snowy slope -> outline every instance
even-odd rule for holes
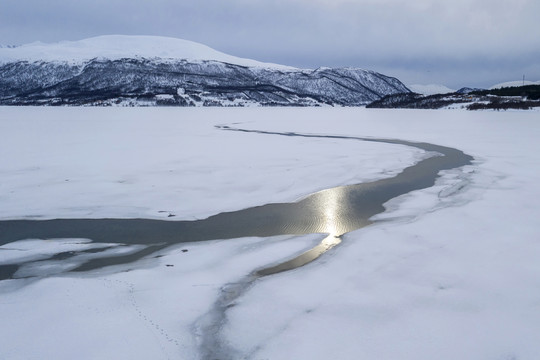
[[[107,35],[76,41],[65,41],[52,44],[37,42],[12,48],[6,47],[0,49],[0,63],[20,61],[39,62],[64,62],[80,64],[96,58],[101,59],[116,60],[126,58],[156,58],[195,61],[210,60],[244,66],[271,68],[285,70],[295,68],[276,64],[265,63],[233,56],[217,51],[205,45],[187,40],[165,37],[147,36]]]
[[[439,94],[454,93],[456,90],[451,89],[443,85],[435,84],[421,85],[423,84],[411,84],[413,85],[408,85],[408,87],[411,91],[424,95],[430,95]]]
[[[313,70],[300,69],[239,58],[221,53],[203,45],[179,39],[145,36],[104,36],[75,42],[64,42],[56,44],[35,43],[14,48],[0,48],[0,105],[133,105],[206,106],[299,106],[332,105],[353,106],[364,105],[390,94],[410,92],[398,79],[371,71],[354,68],[321,68]]]
[[[505,87],[517,87],[525,85],[540,85],[540,81],[517,80],[515,81],[511,81],[498,84],[491,86],[490,89],[497,89]]]

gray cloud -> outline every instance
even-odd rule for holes
[[[451,87],[470,86],[488,86],[494,83],[521,78],[523,73],[532,80],[540,80],[538,56],[540,52],[540,23],[536,18],[540,11],[540,2],[536,0],[458,0],[448,1],[426,0],[153,0],[1,0],[0,5],[0,43],[15,44],[42,41],[74,40],[105,34],[145,34],[178,37],[200,42],[233,55],[303,67],[334,66],[354,66],[373,69],[398,77],[407,83],[441,83]]]

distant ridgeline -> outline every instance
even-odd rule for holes
[[[0,65],[0,104],[9,105],[115,105],[226,106],[262,105],[266,106],[331,105],[354,106],[364,105],[390,94],[410,91],[396,79],[373,72],[359,69],[328,69],[283,71],[273,69],[253,68],[213,61],[194,63],[184,61],[166,62],[144,59],[120,59],[116,60],[93,60],[81,65],[73,65],[58,63],[39,63],[19,62]]]
[[[389,95],[368,105],[367,108],[405,108],[428,109],[437,109],[451,107],[462,107],[470,110],[491,109],[499,110],[514,109],[521,109],[526,110],[540,106],[540,85],[525,85],[527,86],[507,87],[489,90],[462,88],[455,93],[424,96],[416,93],[398,94]]]
[[[199,44],[183,40],[157,37],[106,36],[79,41],[54,44],[35,44],[0,49],[0,105],[32,105],[149,106],[157,105],[180,106],[313,106],[323,105],[354,106],[365,105],[391,94],[406,93],[411,91],[397,79],[371,71],[353,68],[321,68],[314,70],[300,69],[233,57]]]

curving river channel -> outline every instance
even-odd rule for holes
[[[42,239],[81,238],[104,244],[136,244],[145,245],[140,249],[126,255],[100,255],[100,251],[106,253],[107,247],[83,251],[72,251],[53,255],[49,259],[29,260],[14,264],[0,266],[0,280],[18,277],[17,270],[24,265],[36,265],[45,260],[65,260],[91,252],[93,258],[74,269],[66,271],[85,271],[112,265],[128,264],[177,243],[246,237],[267,237],[276,235],[326,233],[327,237],[318,245],[297,257],[274,266],[258,269],[236,282],[223,287],[212,308],[193,324],[193,333],[198,342],[201,359],[234,359],[243,357],[223,341],[220,332],[227,320],[227,311],[238,297],[242,296],[261,277],[303,266],[341,242],[341,236],[346,233],[369,225],[373,216],[384,211],[384,203],[398,196],[433,186],[441,171],[460,167],[471,164],[473,158],[457,149],[431,144],[388,139],[272,132],[240,129],[227,126],[218,126],[222,131],[237,131],[262,135],[338,139],[346,141],[364,141],[411,146],[425,151],[433,155],[405,169],[394,177],[366,183],[332,188],[312,194],[297,202],[291,203],[274,203],[232,212],[225,212],[202,220],[190,221],[167,221],[143,219],[65,219],[43,220],[14,220],[0,221],[0,245],[24,239]]]
[[[440,171],[469,165],[474,158],[457,149],[426,143],[409,142],[404,140],[273,132],[239,129],[226,126],[218,126],[220,130],[256,133],[261,135],[339,139],[346,141],[364,141],[411,146],[436,154],[405,169],[394,177],[377,181],[333,188],[314,193],[297,202],[291,203],[276,203],[230,212],[221,213],[202,220],[188,221],[168,221],[144,219],[64,219],[42,220],[12,220],[0,221],[0,245],[23,239],[85,238],[100,243],[145,244],[144,249],[125,255],[96,257],[69,271],[86,271],[106,266],[130,263],[169,246],[180,243],[256,236],[263,237],[291,234],[328,233],[328,235],[318,246],[295,258],[275,266],[258,270],[257,275],[262,276],[292,269],[310,262],[340,242],[341,235],[371,224],[371,217],[384,211],[384,202],[412,191],[433,186]],[[19,267],[26,263],[0,266],[0,280],[14,277]],[[83,253],[75,251],[55,255],[49,259],[39,260],[63,260]],[[107,250],[106,246],[98,250],[94,249],[94,253]]]

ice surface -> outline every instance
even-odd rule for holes
[[[3,219],[33,215],[49,217],[111,214],[115,216],[155,216],[157,209],[177,212],[178,217],[201,216],[225,209],[294,198],[321,187],[377,178],[399,170],[422,154],[414,150],[396,146],[329,139],[309,139],[217,131],[213,125],[226,124],[257,130],[393,138],[429,142],[461,149],[476,158],[472,166],[446,172],[436,185],[392,200],[373,226],[345,235],[342,244],[315,262],[293,271],[259,279],[227,308],[227,320],[219,334],[240,359],[536,359],[540,349],[540,207],[536,199],[540,198],[540,112],[492,112],[341,109],[80,109],[0,108],[1,198]],[[52,276],[41,280],[25,279],[0,281],[0,358],[15,359],[42,358],[67,359],[126,358],[135,359],[198,359],[201,332],[198,321],[213,307],[218,294],[256,269],[294,255],[315,244],[322,234],[297,237],[250,238],[183,245],[133,264],[74,275]],[[173,190],[183,194],[181,206],[173,208],[180,198],[172,198],[169,209],[165,196]],[[78,206],[69,209],[61,195],[65,190]],[[130,189],[110,179],[125,179],[134,182]],[[74,180],[75,190],[54,188]],[[140,204],[126,201],[135,194],[142,197]],[[171,166],[184,175],[167,177]],[[20,250],[32,242],[16,242]],[[153,192],[145,189],[160,180]],[[88,209],[84,203],[98,197]],[[90,193],[76,198],[86,188]]]
[[[23,240],[10,243],[0,246],[0,265],[4,265],[13,264],[22,261],[45,259],[55,254],[63,252],[77,251],[103,248],[112,246],[114,244],[98,244],[91,243],[91,240],[85,239],[49,239],[45,240],[41,239],[35,239],[31,240]]]
[[[280,109],[276,115],[270,108],[253,113],[247,109],[208,109],[201,112],[194,109],[92,109],[85,111],[74,108],[0,108],[0,154],[1,198],[0,219],[17,218],[156,218],[172,220],[202,218],[215,214],[275,202],[292,201],[315,191],[338,185],[351,184],[390,176],[423,156],[422,151],[401,146],[359,142],[317,139],[299,139],[227,132],[215,128],[216,124],[240,120],[250,123],[255,117],[267,119],[291,113]],[[291,111],[301,114],[301,109]]]
[[[212,305],[224,284],[232,283],[253,269],[269,262],[278,261],[284,254],[297,254],[314,245],[322,235],[309,235],[301,237],[284,236],[267,239],[249,238],[226,241],[187,244],[171,249],[158,258],[151,258],[140,262],[136,270],[126,271],[126,267],[96,271],[89,275],[53,277],[35,282],[31,280],[8,280],[0,282],[0,316],[3,325],[0,329],[0,358],[5,359],[104,359],[115,358],[138,359],[197,359],[197,348],[192,326]],[[20,288],[20,282],[27,282],[26,286]]]

